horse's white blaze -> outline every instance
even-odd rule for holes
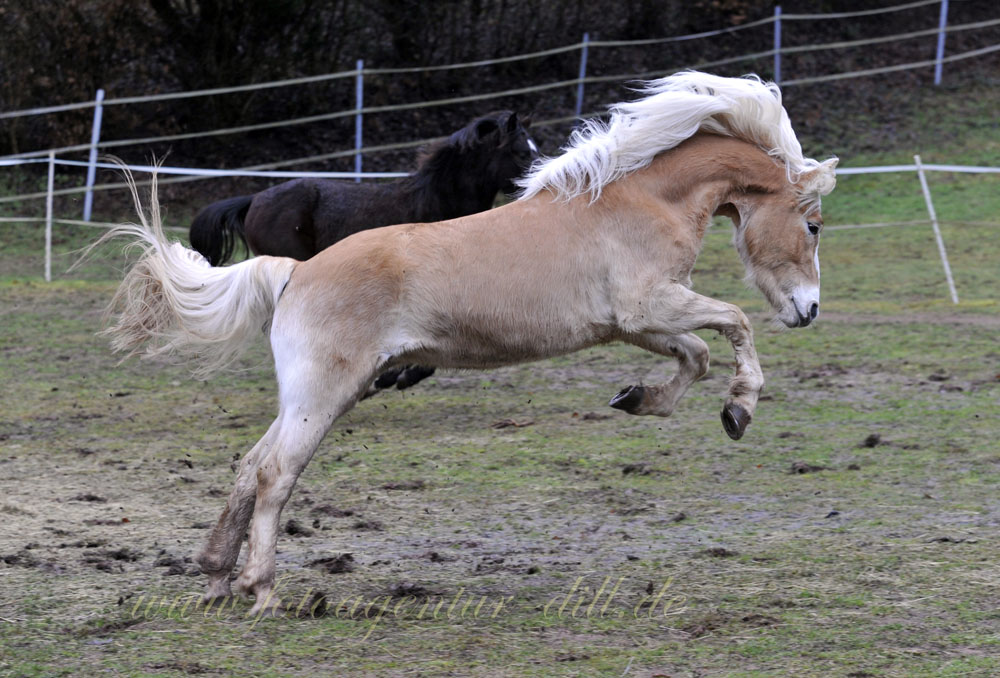
[[[817,243],[814,253],[814,265],[816,273],[818,280],[820,277],[820,270],[819,251],[818,253],[819,247],[819,243]]]
[[[531,137],[527,137],[527,144],[532,153],[537,154],[540,152],[536,144]]]

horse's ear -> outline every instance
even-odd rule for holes
[[[802,191],[805,193],[814,193],[822,196],[831,193],[836,184],[835,169],[838,162],[838,158],[834,157],[823,162],[817,167],[805,175],[801,181]]]
[[[521,126],[526,130],[529,129],[532,123],[532,119],[531,114],[520,119]]]
[[[516,112],[511,112],[507,119],[506,126],[506,131],[508,134],[512,134],[516,132],[519,126],[518,116]]]
[[[477,122],[475,128],[476,137],[479,139],[483,139],[489,135],[495,132],[500,128],[496,120],[487,118]]]

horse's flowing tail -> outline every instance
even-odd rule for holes
[[[142,249],[142,256],[127,272],[108,309],[109,315],[116,314],[115,323],[103,332],[111,337],[113,349],[135,355],[145,345],[145,355],[163,355],[190,360],[196,375],[205,376],[229,364],[239,356],[254,337],[268,326],[278,300],[297,263],[294,259],[263,256],[222,268],[212,267],[202,256],[178,242],[169,242],[162,231],[154,177],[148,218],[144,213],[130,175],[129,179],[141,223],[119,225],[104,237],[125,236],[133,238],[133,246]]]
[[[219,266],[229,261],[235,253],[240,242],[245,250],[247,246],[244,230],[244,221],[254,196],[240,196],[216,202],[205,207],[198,213],[192,222],[189,235],[192,246],[214,266]]]

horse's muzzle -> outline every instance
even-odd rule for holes
[[[819,308],[818,303],[813,302],[809,307],[805,314],[801,313],[796,306],[796,311],[798,318],[798,322],[797,327],[805,327],[811,324],[812,321],[818,316]]]
[[[801,328],[809,325],[817,318],[819,311],[819,286],[798,286],[788,296],[784,307],[779,315],[780,320],[789,328]]]

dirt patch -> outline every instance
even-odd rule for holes
[[[308,567],[314,567],[320,569],[328,574],[340,574],[354,571],[356,567],[356,563],[352,553],[345,553],[334,557],[330,557],[314,560],[308,563]]]
[[[822,471],[827,470],[827,466],[817,465],[801,461],[797,461],[792,463],[788,473],[795,475],[798,475],[810,473],[816,473]]]

